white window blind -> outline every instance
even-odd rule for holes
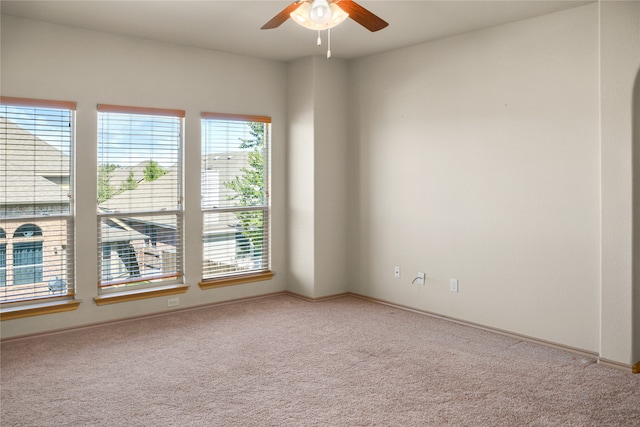
[[[176,283],[182,275],[183,234],[182,229],[182,165],[183,125],[184,111],[117,106],[100,104],[98,108],[98,244],[99,286],[103,289],[134,285],[138,286]]]
[[[74,288],[73,223],[73,152],[75,103],[69,102],[0,97],[0,302],[4,303],[45,298],[72,296]]]
[[[235,276],[247,275],[270,271],[269,169],[270,117],[202,113],[202,157],[201,161],[203,230],[203,280],[213,280]]]

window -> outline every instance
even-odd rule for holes
[[[13,246],[13,265],[14,285],[20,285],[41,282],[43,281],[43,235],[41,229],[37,226],[33,224],[27,224],[19,227],[14,235]]]
[[[102,105],[98,105],[98,180],[97,197],[98,231],[99,286],[102,291],[132,289],[178,283],[182,275],[182,156],[184,111]]]
[[[0,216],[3,227],[0,236],[0,302],[5,303],[59,296],[73,296],[73,256],[67,253],[67,248],[73,248],[73,151],[75,103],[2,97],[0,108]],[[52,283],[56,285],[55,292],[51,290]]]
[[[236,277],[259,276],[270,271],[269,194],[269,171],[270,117],[202,113],[202,159],[201,163],[203,231],[203,278],[205,282]]]
[[[6,234],[4,230],[0,227],[0,287],[6,286]]]

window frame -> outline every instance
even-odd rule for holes
[[[102,104],[98,104],[98,136],[101,132],[100,121],[100,113],[111,113],[135,116],[147,116],[173,118],[179,119],[177,156],[178,178],[178,191],[176,209],[117,212],[96,212],[97,222],[98,244],[97,252],[98,260],[97,282],[98,290],[98,296],[94,298],[96,304],[101,305],[171,294],[186,292],[187,287],[183,284],[184,278],[184,253],[185,249],[184,224],[184,181],[183,177],[184,163],[185,129],[185,110]],[[135,277],[132,275],[127,279],[117,281],[103,282],[102,272],[105,264],[102,225],[103,220],[139,219],[154,216],[175,218],[175,237],[177,242],[175,258],[176,264],[174,274]],[[99,167],[100,155],[99,149],[97,159]],[[139,270],[141,261],[136,261]],[[97,143],[100,148],[100,137]]]
[[[235,122],[252,123],[261,123],[266,126],[262,151],[264,166],[264,203],[259,206],[237,206],[207,207],[203,206],[205,194],[201,194],[201,215],[202,223],[201,234],[203,255],[201,261],[201,279],[199,283],[200,289],[207,289],[259,281],[270,280],[274,275],[272,268],[272,260],[271,189],[271,127],[272,121],[270,116],[223,113],[203,112],[201,116],[201,137],[202,157],[211,154],[205,151],[205,146],[208,142],[205,133],[205,121]],[[205,228],[207,214],[217,214],[238,213],[241,212],[263,212],[263,238],[264,246],[260,249],[265,253],[264,258],[266,265],[261,268],[252,270],[248,272],[228,272],[207,277],[205,263],[206,252],[205,245],[206,241]],[[201,174],[205,170],[202,165]]]
[[[0,105],[28,109],[59,110],[68,114],[69,121],[68,150],[60,152],[68,157],[68,184],[67,195],[69,200],[68,211],[64,213],[7,216],[3,218],[5,225],[10,222],[36,225],[41,235],[30,237],[15,238],[14,233],[10,234],[3,228],[0,240],[4,253],[2,271],[4,282],[2,289],[15,285],[7,283],[15,277],[15,244],[40,243],[40,255],[42,262],[34,265],[38,267],[43,280],[37,283],[45,283],[44,273],[46,269],[47,245],[41,227],[34,222],[42,225],[57,222],[64,223],[64,231],[54,235],[64,238],[60,244],[65,250],[65,254],[51,264],[64,278],[64,293],[50,292],[51,287],[47,284],[47,295],[42,290],[33,296],[22,296],[0,300],[0,320],[23,317],[47,313],[53,313],[78,309],[79,301],[75,300],[75,215],[75,189],[76,169],[75,165],[76,135],[76,103],[72,101],[62,101],[0,96]],[[43,120],[33,111],[34,120]],[[25,129],[27,133],[32,133],[35,138],[41,139],[37,134]],[[23,226],[16,226],[15,232]],[[69,254],[65,249],[69,247]]]

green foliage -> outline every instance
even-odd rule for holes
[[[116,188],[112,186],[110,182],[112,174],[119,166],[114,164],[106,164],[98,166],[98,204],[102,203],[117,194]]]
[[[248,167],[241,169],[242,174],[229,181],[224,183],[226,188],[233,190],[233,195],[229,196],[229,200],[235,200],[237,206],[260,206],[265,204],[265,175],[264,140],[264,133],[265,127],[264,123],[254,122],[249,122],[251,139],[241,139],[240,149],[253,149],[248,154]],[[240,212],[235,215],[240,223],[242,233],[251,243],[254,249],[254,256],[261,256],[263,241],[263,226],[265,218],[263,212]]]
[[[253,151],[248,154],[248,160],[249,168],[241,168],[242,174],[231,181],[225,182],[225,186],[235,192],[234,196],[230,196],[230,200],[236,200],[238,206],[254,206],[264,204],[264,157],[261,150],[256,147]]]
[[[145,181],[150,182],[155,180],[159,178],[168,173],[168,171],[164,169],[154,160],[150,160],[144,170],[144,177]]]
[[[118,193],[120,193],[129,190],[133,190],[137,188],[139,183],[135,180],[133,171],[130,171],[130,172],[127,178],[124,182],[122,182]]]
[[[240,139],[242,142],[240,146],[241,149],[250,148],[258,148],[261,150],[264,146],[264,134],[265,124],[260,122],[248,122],[247,124],[250,129],[251,139]]]

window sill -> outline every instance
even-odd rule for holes
[[[171,285],[167,286],[135,290],[133,290],[124,292],[110,293],[98,296],[94,298],[96,305],[104,305],[124,302],[157,297],[185,293],[188,289],[188,285]]]
[[[76,310],[79,306],[80,302],[79,300],[63,300],[61,301],[53,301],[29,305],[26,305],[4,308],[0,310],[0,320],[10,320],[28,317]]]
[[[271,271],[267,271],[258,273],[238,276],[234,276],[217,279],[204,280],[199,283],[200,288],[204,290],[209,289],[253,282],[263,281],[272,279],[275,274]]]

